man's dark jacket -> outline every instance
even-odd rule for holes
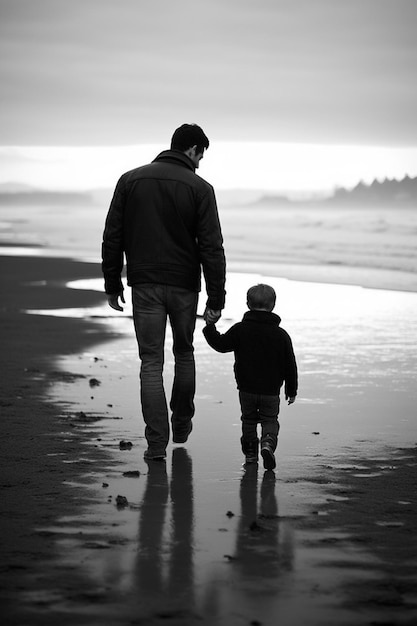
[[[158,155],[153,162],[123,174],[117,184],[107,217],[103,238],[102,253],[102,264],[106,293],[115,294],[123,289],[121,278],[125,253],[126,259],[128,284],[151,283],[174,285],[198,292],[201,288],[201,266],[204,274],[208,298],[207,307],[216,310],[224,308],[225,260],[222,237],[215,196],[212,186],[196,174],[194,164],[184,153],[174,150],[167,150]]]
[[[280,326],[281,318],[272,312],[262,311],[247,311],[244,316],[242,321],[234,325],[224,334],[220,334],[214,325],[207,325],[203,330],[204,335],[210,346],[219,352],[234,352],[235,356],[234,370],[238,389],[245,392],[268,395],[278,395],[284,381],[286,397],[295,397],[297,393],[298,379],[296,362],[291,339],[287,332]]]

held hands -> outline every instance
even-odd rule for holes
[[[125,301],[123,291],[120,291],[120,292],[113,294],[108,295],[108,302],[109,306],[115,310],[119,311],[123,311],[123,307],[119,304],[119,296],[122,303],[125,304]]]
[[[286,396],[286,400],[288,401],[288,405],[290,405],[294,403],[296,399],[296,396]]]
[[[214,310],[207,307],[206,308],[204,312],[203,317],[207,325],[208,324],[214,324],[220,319],[221,315],[221,310]]]

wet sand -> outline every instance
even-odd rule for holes
[[[1,482],[1,535],[0,596],[5,624],[181,624],[298,624],[317,625],[414,624],[417,618],[416,525],[417,440],[390,436],[406,418],[409,422],[415,396],[395,383],[393,391],[381,387],[381,380],[369,371],[367,380],[372,392],[368,400],[347,390],[343,371],[336,371],[331,382],[335,392],[328,405],[297,403],[282,410],[277,472],[265,472],[261,466],[242,469],[236,395],[230,360],[208,350],[197,327],[196,352],[199,373],[194,432],[186,446],[170,446],[166,464],[146,464],[142,457],[145,445],[138,407],[136,346],[132,335],[120,335],[103,320],[62,318],[24,314],[21,310],[96,306],[104,301],[102,293],[65,289],[66,281],[100,276],[98,265],[59,259],[0,257],[1,262],[2,307],[1,312],[2,377],[0,399],[3,429],[0,460]],[[357,402],[368,413],[389,406],[390,427],[374,433],[354,413]],[[303,396],[312,399],[322,372],[305,378]],[[336,411],[346,425],[346,431],[331,432],[329,425]],[[408,369],[403,353],[392,367]]]
[[[70,442],[60,419],[60,408],[45,401],[44,395],[50,386],[63,379],[72,379],[69,375],[57,369],[55,360],[58,355],[76,353],[84,347],[104,340],[111,334],[90,322],[28,315],[22,311],[27,308],[43,308],[100,302],[104,298],[96,293],[73,293],[65,288],[65,281],[75,277],[97,276],[98,268],[91,265],[59,259],[21,258],[2,256],[0,260],[0,275],[2,296],[0,333],[1,343],[0,359],[1,363],[0,400],[2,430],[0,462],[1,488],[0,538],[1,550],[0,571],[2,612],[12,624],[43,623],[35,617],[22,618],[20,592],[39,589],[38,578],[39,572],[45,571],[54,555],[54,541],[38,531],[41,526],[50,524],[66,510],[70,510],[82,500],[82,495],[64,488],[63,484],[79,475],[79,468],[71,463],[64,465],[62,460],[77,458],[79,450],[78,437]]]

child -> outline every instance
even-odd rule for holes
[[[276,465],[274,454],[277,444],[279,426],[278,417],[280,400],[279,396],[281,386],[285,382],[285,397],[289,404],[294,403],[297,393],[297,366],[290,336],[280,326],[281,318],[272,312],[276,301],[276,293],[270,285],[259,284],[250,288],[247,293],[247,303],[249,310],[245,313],[241,322],[235,324],[224,334],[220,334],[213,323],[206,322],[206,327],[202,330],[209,345],[217,351],[224,353],[234,351],[235,358],[234,371],[237,384],[242,415],[242,432],[241,443],[246,463],[258,463],[259,440],[257,433],[257,424],[261,424],[261,453],[265,469],[272,470]]]

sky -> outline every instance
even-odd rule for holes
[[[13,181],[49,188],[81,188],[113,186],[121,173],[153,158],[158,151],[168,147],[173,130],[185,121],[202,125],[212,144],[198,173],[220,188],[323,189],[338,185],[352,186],[361,180],[417,174],[417,0],[117,0],[0,0],[0,77],[2,88],[0,111],[0,183]]]

